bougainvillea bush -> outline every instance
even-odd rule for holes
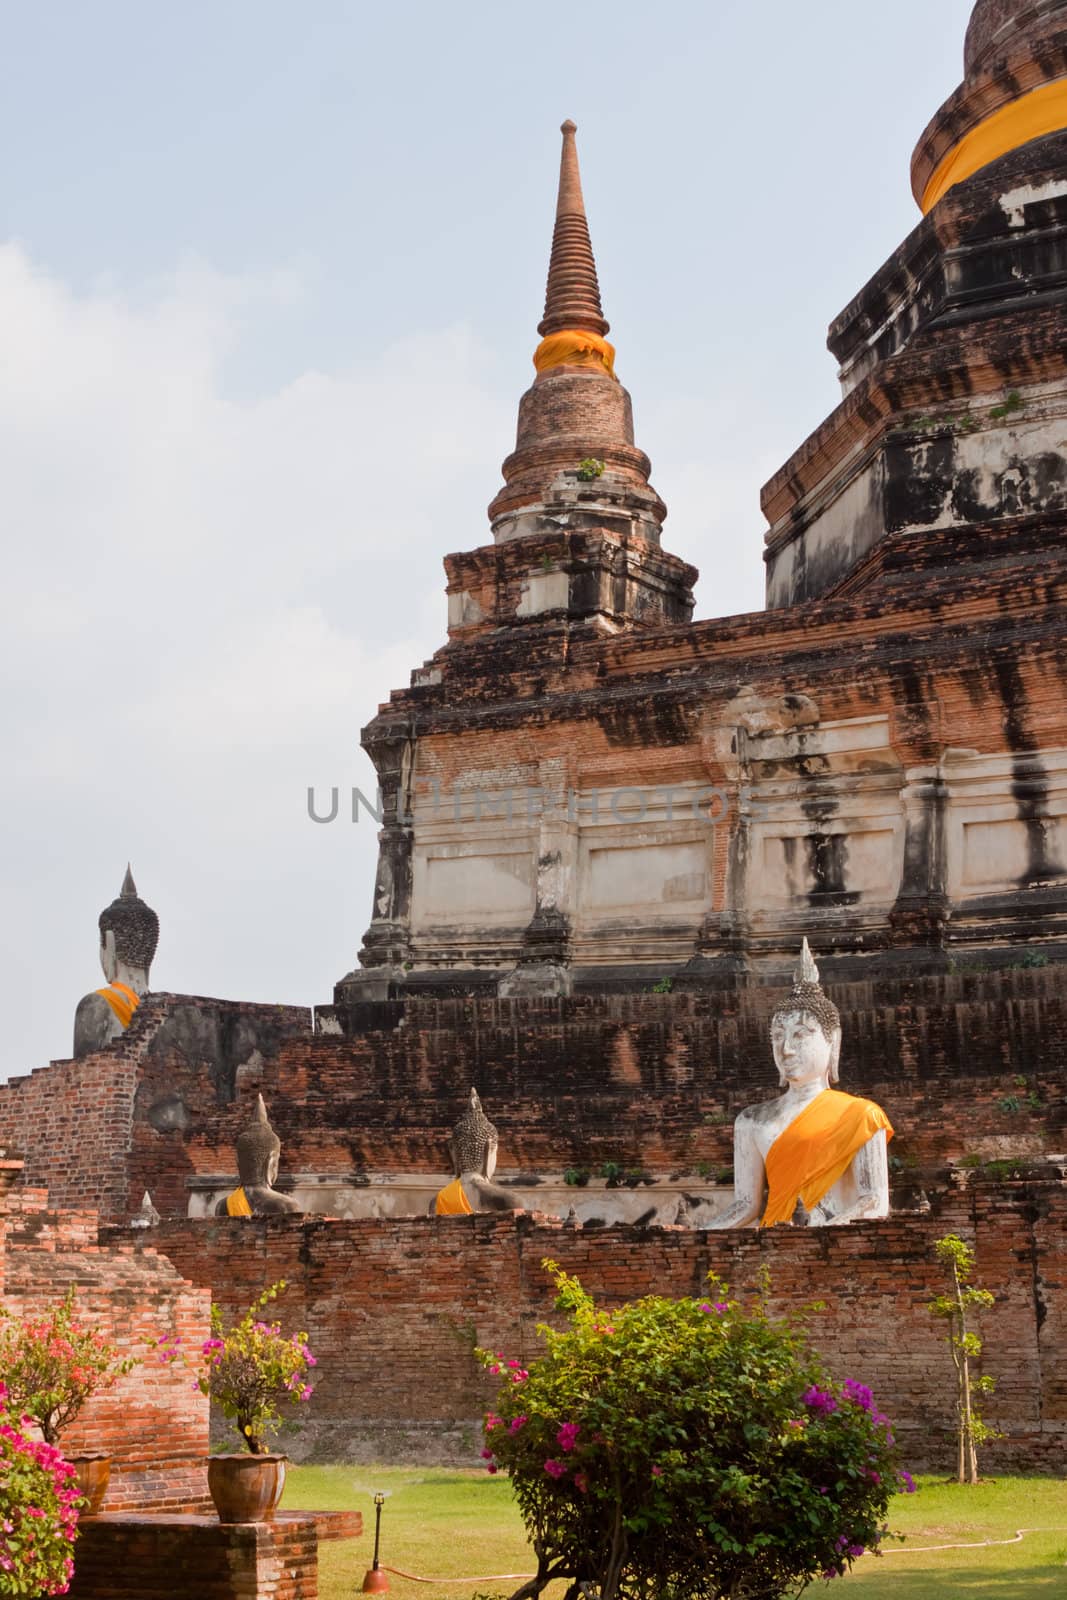
[[[570,1324],[561,1331],[541,1327],[545,1354],[527,1369],[502,1354],[481,1353],[501,1388],[484,1425],[489,1472],[508,1471],[538,1563],[538,1575],[518,1590],[512,1600],[533,1600],[552,1580],[570,1579],[569,1600],[586,1594],[609,1600],[770,1600],[800,1594],[810,1581],[842,1576],[865,1550],[876,1551],[887,1534],[886,1515],[892,1495],[911,1482],[898,1468],[890,1426],[861,1382],[834,1383],[796,1322],[771,1318],[761,1299],[746,1309],[714,1282],[709,1300],[650,1297],[608,1313],[599,1309],[577,1281],[546,1261]]]
[[[18,1415],[28,1416],[38,1426],[46,1443],[55,1446],[63,1430],[71,1424],[94,1393],[107,1390],[136,1364],[132,1358],[119,1356],[118,1349],[98,1330],[82,1326],[75,1314],[76,1291],[72,1284],[63,1300],[42,1315],[18,1318],[0,1308],[0,1370],[7,1388],[9,1407]]]
[[[298,1405],[310,1399],[314,1389],[308,1378],[317,1363],[308,1346],[308,1335],[302,1331],[286,1337],[279,1323],[263,1321],[263,1311],[287,1288],[284,1279],[268,1287],[239,1320],[227,1328],[222,1308],[211,1305],[211,1335],[201,1348],[196,1385],[233,1423],[246,1449],[253,1454],[269,1453],[271,1437],[284,1425],[281,1404]],[[170,1335],[156,1345],[161,1361],[170,1362],[180,1358],[179,1339]]]
[[[79,1498],[73,1470],[53,1445],[27,1437],[18,1411],[12,1408],[6,1385],[0,1381],[0,1595],[35,1597],[67,1593],[74,1568],[72,1552],[77,1529]]]

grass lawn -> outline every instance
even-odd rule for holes
[[[286,1508],[359,1508],[364,1514],[366,1534],[362,1540],[326,1543],[320,1547],[320,1600],[348,1600],[357,1593],[373,1553],[374,1490],[389,1494],[383,1512],[381,1563],[436,1582],[416,1584],[389,1573],[390,1594],[400,1600],[416,1596],[470,1600],[474,1594],[508,1596],[519,1584],[500,1575],[531,1572],[527,1546],[506,1478],[474,1472],[410,1468],[292,1467],[283,1503]],[[881,1559],[862,1559],[842,1587],[862,1590],[856,1600],[1031,1600],[1046,1593],[1051,1600],[1067,1597],[1067,1480],[1004,1477],[969,1490],[931,1478],[919,1479],[919,1493],[893,1502],[891,1525],[906,1537]],[[1021,1528],[1038,1530],[1018,1543],[970,1550],[925,1551],[919,1547],[1010,1540]],[[558,1600],[564,1586],[547,1592]],[[826,1592],[821,1584],[811,1595]]]

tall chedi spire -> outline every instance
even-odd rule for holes
[[[650,460],[635,446],[630,396],[614,375],[615,350],[605,337],[608,332],[586,214],[573,120],[564,121],[559,183],[544,312],[538,331],[542,339],[533,354],[536,379],[520,402],[516,448],[503,465],[504,486],[489,509],[495,542],[499,544],[542,531],[546,515],[557,518],[572,506],[600,504],[646,542],[658,546],[666,508],[649,483]]]
[[[661,626],[691,617],[696,571],[659,548],[666,508],[649,482],[650,460],[635,444],[630,396],[615,375],[615,348],[610,344],[586,214],[573,120],[563,122],[560,175],[540,342],[532,355],[537,377],[520,401],[516,447],[501,467],[505,483],[489,508],[495,552],[491,568],[484,551],[447,558],[450,636],[455,639],[517,623],[589,623],[613,631],[632,626]]]

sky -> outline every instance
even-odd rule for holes
[[[575,118],[590,225],[620,376],[633,395],[637,435],[669,510],[664,545],[701,568],[697,616],[722,616],[762,607],[762,486],[840,398],[825,329],[919,220],[907,176],[918,134],[960,79],[969,0],[808,0],[542,0],[542,4],[233,0],[146,6],[142,0],[55,0],[45,7],[0,0],[5,46],[0,64],[0,738],[8,759],[3,813],[0,1079],[68,1055],[76,1001],[99,984],[97,914],[118,892],[127,862],[162,924],[153,989],[291,1004],[328,1004],[369,923],[376,844],[373,822],[313,824],[306,790],[375,786],[358,734],[382,701],[445,642],[444,554],[481,546],[537,338],[553,218],[561,120]]]

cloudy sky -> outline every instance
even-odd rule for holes
[[[2,1077],[68,1054],[74,1004],[98,983],[96,915],[118,890],[127,860],[163,924],[153,988],[261,1000],[322,1003],[352,964],[369,917],[375,838],[367,821],[316,828],[306,817],[306,788],[374,784],[357,736],[378,703],[445,640],[442,555],[480,545],[535,344],[551,228],[561,119],[576,118],[590,221],[620,374],[634,396],[638,435],[670,511],[664,542],[701,569],[700,616],[758,609],[762,598],[760,486],[837,401],[825,327],[917,221],[907,170],[916,136],[959,77],[969,0],[761,0],[547,0],[523,8],[491,0],[372,5],[363,0],[187,0],[180,6],[134,0],[0,0],[0,455],[2,739],[8,762],[2,835]]]

